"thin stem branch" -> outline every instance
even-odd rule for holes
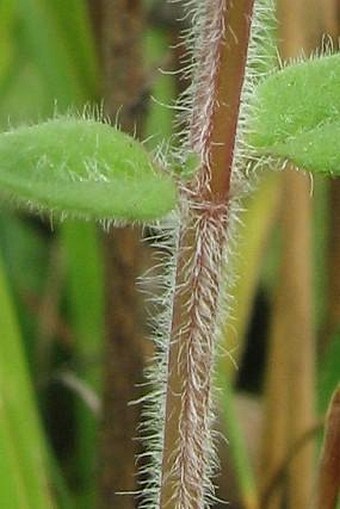
[[[327,413],[326,425],[323,448],[321,457],[318,484],[317,502],[316,509],[335,509],[340,497],[340,385],[334,392]]]
[[[160,507],[183,509],[200,508],[204,506],[211,468],[210,453],[212,449],[210,430],[211,398],[211,375],[213,362],[214,342],[219,295],[219,285],[223,254],[226,243],[231,174],[241,92],[244,77],[253,5],[253,0],[210,0],[206,4],[202,29],[204,43],[199,54],[190,131],[190,147],[199,154],[202,163],[196,178],[182,194],[187,200],[182,212],[171,341],[168,362],[168,369]]]
[[[261,507],[264,509],[268,507],[270,500],[272,496],[276,491],[278,486],[283,483],[287,475],[290,464],[296,455],[300,452],[302,448],[306,446],[324,426],[324,420],[319,420],[321,421],[316,422],[312,427],[304,432],[301,437],[295,441],[290,448],[281,464],[277,469],[269,483],[267,487],[263,490],[263,494],[261,496]]]

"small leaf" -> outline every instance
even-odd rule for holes
[[[114,219],[132,221],[155,219],[163,216],[176,206],[176,190],[172,179],[155,167],[147,152],[141,144],[129,136],[108,125],[96,121],[71,118],[60,118],[34,126],[22,127],[0,135],[0,188],[3,195],[35,208],[73,216],[97,219]]]
[[[254,109],[254,116],[251,126],[250,144],[261,154],[267,154],[290,160],[300,167],[317,172],[332,172],[340,174],[340,153],[338,149],[340,141],[340,55],[333,55],[290,66],[271,76],[259,85],[255,96]]]

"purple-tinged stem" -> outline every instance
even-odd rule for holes
[[[160,509],[200,509],[204,507],[210,483],[212,445],[210,431],[211,399],[211,381],[213,362],[214,342],[219,296],[221,267],[226,240],[230,194],[230,185],[242,86],[244,79],[253,7],[253,0],[207,0],[201,37],[202,47],[197,56],[197,71],[194,84],[193,110],[189,128],[189,147],[199,154],[201,166],[196,177],[183,193],[184,202],[180,235],[170,350],[169,349],[164,439],[160,501]]]

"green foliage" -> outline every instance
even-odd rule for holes
[[[339,370],[340,348],[340,332],[338,332],[330,341],[326,352],[321,364],[319,383],[319,398],[318,400],[320,413],[325,413],[331,397],[340,381],[339,375],[340,369]]]
[[[176,190],[171,179],[156,168],[142,145],[111,127],[91,121],[68,119],[58,119],[31,127],[23,127],[0,136],[0,184],[2,195],[38,209],[50,210],[54,213],[97,219],[114,217],[126,221],[142,221],[161,217],[176,205]],[[4,0],[0,7],[0,103],[3,125],[9,116],[14,123],[21,119],[49,115],[56,99],[59,111],[63,111],[71,104],[79,105],[96,97],[98,76],[85,4],[82,0],[61,0],[57,3],[46,0]],[[22,350],[27,352],[31,361],[33,377],[37,377],[34,350],[38,348],[33,326],[21,323],[24,337],[30,338],[26,345],[21,345],[21,336],[7,286],[0,268],[0,328],[2,335],[0,369],[1,386],[0,439],[0,500],[7,509],[51,508],[53,503],[47,486],[52,486],[57,493],[65,491],[65,501],[58,500],[60,508],[69,507],[69,492],[79,508],[91,507],[96,481],[94,474],[96,422],[88,410],[75,394],[77,446],[73,459],[77,463],[78,485],[63,486],[63,479],[71,480],[67,467],[60,476],[57,464],[50,471],[46,466],[49,449],[40,430],[28,372]],[[259,87],[251,143],[261,153],[292,159],[299,166],[321,171],[337,171],[338,161],[340,90],[338,86],[340,74],[339,57],[333,56],[289,67],[272,76]],[[63,251],[68,261],[67,298],[53,312],[72,329],[71,347],[73,358],[81,361],[76,374],[85,387],[100,390],[100,365],[103,327],[102,276],[100,272],[100,248],[93,225],[64,224],[61,230]],[[47,236],[42,239],[22,218],[10,218],[5,214],[0,222],[0,242],[7,261],[7,272],[17,291],[16,309],[23,307],[33,321],[41,319],[33,299],[39,303],[46,260]],[[147,123],[147,133],[154,136],[151,143],[162,141],[158,136],[171,136],[170,121],[173,111],[152,103]],[[320,392],[321,405],[337,381],[338,337],[324,362]],[[245,493],[252,490],[251,472],[236,430],[231,430],[234,459]],[[169,43],[162,33],[151,33],[147,49],[154,52],[153,67],[159,67]],[[164,103],[170,102],[175,91],[172,77],[162,76],[152,93]],[[189,180],[197,164],[196,156],[189,154],[183,165],[173,164],[173,171],[182,179]],[[235,424],[236,420],[228,407],[227,417]],[[48,365],[51,378],[55,366]],[[58,336],[51,341],[62,342]]]
[[[58,3],[33,0],[18,0],[18,19],[23,21],[19,35],[26,53],[38,67],[48,85],[57,96],[59,101],[64,105],[72,98],[78,102],[84,101],[88,93],[88,80],[79,80],[84,54],[84,49],[90,50],[86,29],[85,12],[83,2],[71,0],[66,8],[65,2]],[[66,23],[66,15],[69,19],[69,25],[77,18],[77,22],[72,29],[73,48],[69,48],[70,40],[70,28]],[[87,63],[91,65],[87,70],[87,78],[94,75],[88,71],[93,69],[93,63],[87,55]],[[77,58],[79,66],[73,65],[75,48],[79,53]],[[54,61],[52,66],[50,62],[52,52]],[[93,56],[93,51],[88,51],[88,55]],[[68,87],[63,83],[66,78]],[[84,34],[79,38],[80,31]]]
[[[9,293],[5,276],[2,269],[2,263],[0,259],[0,328],[1,332],[0,351],[1,362],[0,369],[0,495],[3,506],[12,509],[50,509],[54,508],[49,486],[47,467],[48,459],[46,453],[44,439],[41,429],[25,359],[22,348],[21,337],[12,302]]]
[[[0,174],[1,189],[4,195],[34,208],[93,219],[116,219],[133,221],[155,219],[164,215],[176,206],[176,190],[172,180],[157,169],[141,144],[129,136],[103,123],[72,118],[60,118],[34,126],[20,128],[0,135],[0,153],[1,157]]]
[[[70,321],[76,335],[75,347],[75,355],[77,360],[76,373],[79,382],[87,393],[99,399],[102,392],[102,369],[100,360],[103,356],[104,318],[104,269],[98,228],[92,223],[67,221],[61,225],[61,240],[64,247],[69,285],[67,295],[68,307],[70,311]],[[78,397],[75,406],[77,420],[75,424],[76,434],[75,453],[79,482],[77,506],[86,509],[93,509],[95,505],[97,479],[93,474],[96,468],[97,448],[97,438],[98,417],[88,403]]]
[[[271,76],[258,87],[254,103],[254,117],[251,127],[250,143],[260,154],[267,154],[290,160],[300,167],[312,171],[340,174],[340,156],[338,148],[340,137],[340,91],[339,87],[340,73],[340,55],[334,55],[303,62],[286,68]]]
[[[52,115],[55,103],[58,103],[58,111],[65,111],[72,105],[80,107],[87,101],[97,99],[98,76],[95,51],[86,2],[79,0],[52,2],[45,0],[2,0],[0,8],[0,123],[7,123],[9,117],[12,124],[28,121],[37,121]]]

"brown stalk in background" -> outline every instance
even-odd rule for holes
[[[107,297],[106,322],[106,343],[104,347],[104,378],[103,411],[100,432],[99,465],[99,509],[131,509],[135,507],[135,497],[130,493],[137,490],[135,459],[138,452],[138,443],[133,440],[140,417],[140,410],[138,406],[128,404],[139,397],[137,385],[142,379],[144,360],[140,295],[136,289],[136,279],[140,272],[143,259],[143,252],[140,240],[140,232],[138,228],[127,227],[110,231],[104,239],[106,256],[106,293]],[[137,136],[141,134],[143,111],[142,92],[144,88],[142,35],[144,30],[144,20],[142,4],[139,0],[103,0],[92,3],[92,13],[99,44],[103,74],[104,113],[124,130]],[[129,492],[123,496],[116,492]]]
[[[282,175],[282,203],[281,210],[282,238],[282,258],[276,299],[274,306],[271,329],[271,340],[266,381],[265,400],[265,420],[261,480],[264,497],[291,447],[315,424],[314,410],[315,358],[315,338],[312,307],[311,226],[311,203],[309,178],[291,168]],[[307,54],[320,43],[321,34],[318,25],[318,1],[292,0],[280,0],[278,16],[280,25],[281,52],[284,59],[300,55],[302,50]],[[265,509],[282,509],[284,499],[290,509],[305,509],[309,504],[312,491],[314,448],[313,441],[309,441],[304,447],[295,454],[289,465],[287,479],[266,503]]]
[[[328,183],[329,205],[329,227],[328,250],[327,277],[326,315],[320,345],[320,352],[324,353],[333,337],[340,329],[340,178],[331,178]],[[329,35],[334,46],[335,51],[339,49],[340,23],[340,6],[338,0],[323,0],[322,18],[323,24],[323,31]]]

